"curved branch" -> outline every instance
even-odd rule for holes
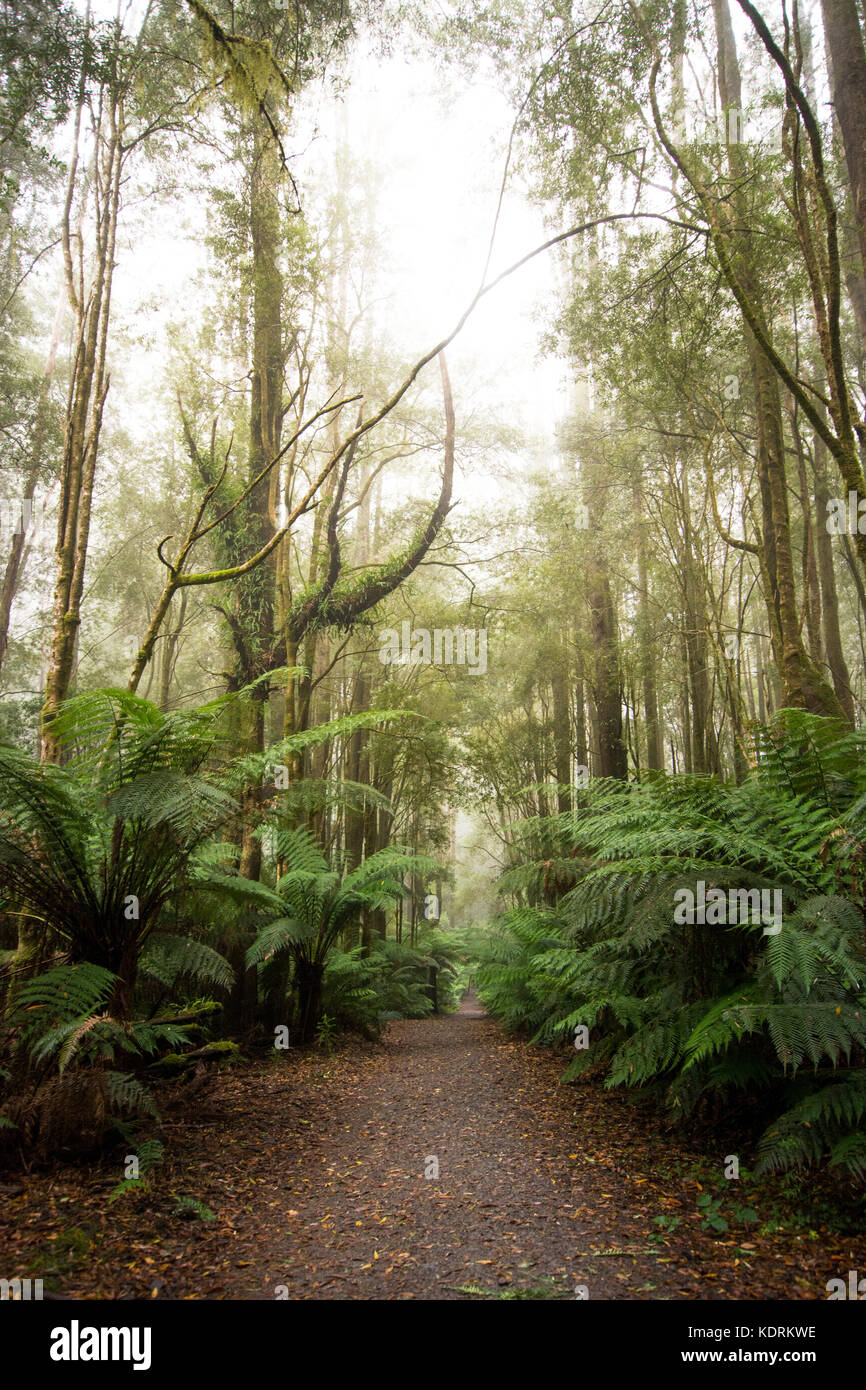
[[[359,587],[347,593],[340,593],[336,586],[339,572],[333,573],[334,550],[326,580],[311,594],[298,600],[289,612],[287,627],[289,639],[296,642],[312,629],[334,626],[344,629],[350,628],[358,618],[392,592],[411,575],[421,562],[438,534],[450,509],[453,478],[455,443],[455,419],[451,387],[444,352],[439,353],[446,424],[445,457],[440,495],[425,529],[407,552],[367,576]],[[335,553],[339,562],[339,549]]]

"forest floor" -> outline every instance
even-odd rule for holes
[[[391,1024],[381,1042],[344,1041],[330,1054],[284,1052],[208,1078],[204,1090],[184,1099],[183,1087],[168,1088],[160,1101],[165,1161],[151,1171],[146,1189],[107,1201],[122,1174],[123,1152],[0,1179],[0,1242],[10,1274],[41,1276],[55,1297],[192,1299],[479,1299],[483,1298],[698,1299],[826,1299],[826,1280],[866,1266],[866,1237],[822,1224],[820,1206],[798,1220],[762,1187],[722,1180],[722,1157],[683,1147],[644,1106],[590,1082],[562,1087],[563,1057],[506,1036],[469,995],[457,1014]],[[697,1199],[709,1192],[731,1224],[723,1234],[703,1230]],[[748,1204],[757,1210],[758,1224],[735,1221],[732,1208]],[[203,1204],[197,1216],[181,1197]]]

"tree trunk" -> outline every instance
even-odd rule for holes
[[[51,725],[70,690],[73,674],[90,530],[92,499],[104,406],[109,384],[105,369],[123,155],[122,140],[123,108],[112,92],[102,92],[106,105],[97,128],[94,159],[98,177],[94,180],[97,232],[92,283],[86,287],[73,265],[71,215],[77,175],[82,103],[76,117],[75,148],[69,171],[62,231],[68,295],[76,317],[77,336],[66,412],[64,446],[61,467],[51,645],[42,720],[42,760],[58,763],[62,752]]]
[[[588,567],[588,592],[592,636],[595,650],[594,671],[594,692],[597,715],[599,746],[599,776],[627,779],[627,751],[623,736],[622,689],[619,656],[619,640],[616,612],[609,578],[596,561]]]
[[[744,325],[757,418],[757,469],[761,494],[764,571],[771,591],[765,595],[776,664],[783,684],[785,703],[826,715],[846,717],[834,691],[807,654],[800,631],[791,536],[783,425],[778,375],[750,327]],[[713,0],[718,50],[718,85],[723,112],[742,111],[741,76],[727,0]],[[771,334],[759,288],[760,276],[750,235],[740,229],[750,223],[741,195],[736,187],[730,193],[729,217],[736,217],[738,228],[730,234],[736,246],[739,278],[768,341]],[[728,145],[729,172],[737,185],[744,180],[746,174],[741,150],[735,142]]]
[[[708,670],[708,656],[706,600],[702,578],[698,572],[695,537],[692,524],[688,464],[683,464],[681,493],[683,534],[682,577],[686,625],[684,635],[691,699],[691,737],[692,741],[691,770],[696,776],[717,770],[717,754],[711,716]]]
[[[853,210],[863,268],[866,269],[866,55],[860,21],[855,0],[822,0],[822,11],[832,87],[832,99],[841,134],[852,197]]]
[[[664,770],[663,741],[659,715],[654,634],[650,614],[650,600],[644,519],[645,509],[642,487],[639,480],[635,493],[638,575],[637,631],[643,694],[644,719],[647,751],[647,768],[652,772]]]
[[[821,615],[825,650],[835,691],[849,723],[853,726],[855,719],[855,709],[850,676],[843,650],[839,621],[838,598],[832,549],[832,538],[825,525],[816,526],[817,557],[821,592]],[[818,518],[826,517],[829,492],[826,467],[827,453],[822,441],[816,437],[814,443],[813,469],[815,481],[815,504]]]
[[[604,489],[601,485],[602,465],[596,457],[582,460],[583,500],[587,509],[590,537],[586,566],[586,591],[590,617],[590,630],[594,653],[592,681],[595,711],[594,731],[598,738],[598,776],[627,780],[628,773],[627,750],[623,735],[622,681],[617,613],[608,571],[598,541],[603,510]]]
[[[29,467],[26,472],[22,500],[25,512],[29,504],[31,513],[37,485],[44,468],[43,448],[47,413],[49,409],[49,390],[54,374],[62,318],[63,302],[62,298],[56,312],[49,351],[45,363],[33,427],[33,435],[29,453]],[[11,547],[0,588],[0,672],[6,655],[12,609],[26,559],[26,527],[23,523],[20,529],[13,534]]]
[[[571,810],[571,730],[567,657],[564,645],[555,652],[551,677],[553,713],[553,731],[555,770],[558,787],[557,794],[557,808],[560,814]]]
[[[322,992],[324,968],[323,963],[299,958],[296,962],[294,984],[296,995],[296,1034],[301,1045],[307,1045],[314,1036],[322,1015]]]

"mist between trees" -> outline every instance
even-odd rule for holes
[[[455,1009],[472,978],[489,1013],[507,1028],[564,1051],[566,1082],[642,1088],[684,1133],[736,1139],[756,1181],[813,1168],[847,1201],[866,1175],[864,917],[866,625],[866,49],[858,0],[754,6],[749,0],[412,5],[154,0],[125,13],[51,0],[7,0],[0,12],[0,425],[3,441],[0,523],[0,985],[8,1062],[0,1081],[0,1141],[10,1164],[118,1141],[144,1158],[122,1193],[161,1163],[160,1089],[265,1055],[288,1066],[299,1051]]]

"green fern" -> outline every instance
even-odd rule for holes
[[[512,855],[543,844],[545,860],[515,862],[501,879],[501,891],[521,903],[500,917],[483,948],[479,977],[483,1002],[507,1027],[527,1030],[537,1042],[565,1042],[578,1024],[590,1029],[591,1047],[569,1063],[566,1075],[571,1080],[597,1062],[611,1085],[650,1086],[680,1116],[688,1115],[706,1099],[724,1101],[735,1092],[775,1096],[781,1108],[797,1090],[796,1106],[770,1129],[760,1152],[768,1168],[826,1160],[862,1177],[861,1075],[855,1069],[866,1051],[866,997],[863,992],[864,916],[860,869],[866,846],[866,735],[801,712],[783,712],[773,729],[757,731],[755,774],[739,786],[720,785],[709,778],[661,777],[633,784],[592,781],[573,813],[528,822],[513,840]],[[749,921],[704,926],[675,921],[675,893],[698,883],[723,889],[767,889],[783,900],[782,931],[765,936],[762,923]],[[840,1092],[807,1079],[807,1067],[816,1076],[834,1067]],[[520,901],[534,895],[553,899],[546,907]]]

